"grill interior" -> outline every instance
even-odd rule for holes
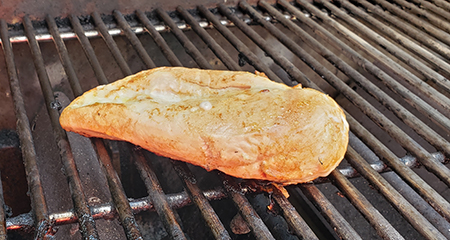
[[[188,9],[178,6],[174,12],[158,8],[148,12],[138,10],[126,16],[116,9],[110,16],[96,12],[83,16],[70,15],[66,18],[47,17],[42,22],[26,16],[13,25],[0,19],[0,33],[2,44],[0,67],[1,97],[0,146],[2,151],[0,165],[3,187],[0,199],[7,205],[0,209],[0,236],[15,239],[44,238],[127,239],[360,239],[441,239],[450,238],[449,170],[447,164],[450,153],[450,66],[449,3],[439,0],[394,0],[390,2],[381,0],[336,0],[332,2],[324,0],[287,2],[282,0],[273,5],[261,1],[254,5],[243,2],[231,6],[219,4],[210,9],[201,4]],[[266,183],[232,178],[216,171],[208,172],[198,167],[160,157],[124,142],[89,139],[62,130],[58,123],[59,113],[75,97],[99,84],[106,84],[142,70],[160,66],[178,66],[264,72],[270,79],[292,86],[297,84],[321,90],[334,98],[345,110],[351,129],[349,149],[342,164],[326,178],[307,183],[287,187],[290,197],[286,197]]]

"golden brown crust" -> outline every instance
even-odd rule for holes
[[[318,177],[327,176],[342,160],[348,144],[348,126],[343,112],[333,99],[313,89],[292,88],[273,82],[262,76],[244,72],[219,71],[166,67],[145,71],[108,85],[92,89],[72,102],[63,112],[60,119],[61,126],[68,131],[73,131],[89,137],[97,137],[129,141],[157,154],[201,166],[208,170],[217,169],[235,177],[269,180],[285,185],[310,181]]]

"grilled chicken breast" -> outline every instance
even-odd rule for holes
[[[328,96],[318,91],[297,86],[293,88],[271,81],[267,77],[246,72],[203,70],[178,67],[162,67],[141,72],[110,84],[96,87],[74,100],[62,113],[60,119],[61,126],[66,130],[76,132],[85,136],[127,141],[160,155],[200,166],[208,170],[217,169],[234,177],[268,180],[284,185],[306,182],[322,176],[327,176],[342,160],[347,148],[349,127],[343,112],[336,102]]]

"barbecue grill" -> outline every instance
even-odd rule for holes
[[[85,8],[52,6],[43,9],[30,4],[34,14],[26,11],[26,2],[15,6],[16,11],[2,10],[0,19],[1,55],[0,72],[2,112],[0,139],[2,187],[0,191],[0,237],[14,239],[215,239],[443,239],[450,238],[450,171],[447,164],[450,153],[450,4],[442,0],[334,0],[294,1],[280,0],[276,2],[229,2],[160,3],[130,2],[128,7],[118,4],[100,8],[89,5]],[[106,84],[142,70],[161,66],[178,66],[263,72],[273,81],[317,89],[332,96],[344,109],[351,128],[349,148],[341,165],[328,176],[309,183],[288,186],[289,199],[267,182],[237,179],[215,171],[208,172],[198,167],[160,157],[124,142],[89,139],[63,131],[58,121],[61,110],[82,93],[99,84]]]

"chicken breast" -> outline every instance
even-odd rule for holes
[[[268,180],[284,185],[306,182],[322,176],[327,176],[342,160],[347,149],[349,127],[343,111],[333,99],[318,91],[297,86],[293,88],[271,81],[267,77],[246,72],[191,69],[179,67],[162,67],[141,72],[110,84],[96,87],[74,100],[61,114],[60,123],[65,130],[75,132],[85,136],[127,141],[160,155],[200,166],[208,170],[217,169],[227,174],[241,178]]]

